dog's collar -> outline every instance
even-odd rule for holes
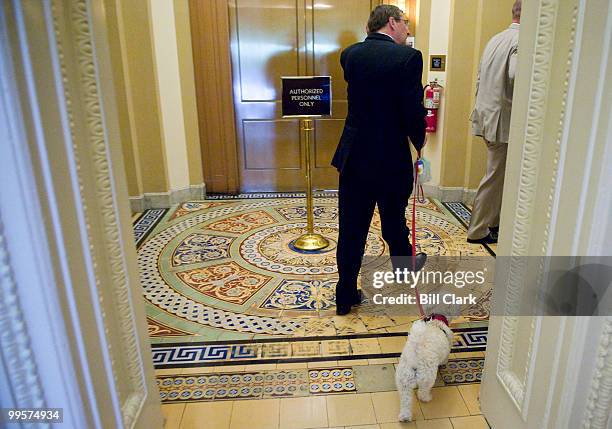
[[[449,324],[448,320],[444,315],[440,314],[436,314],[434,313],[430,315],[425,317],[424,320],[425,321],[437,320],[443,322],[448,328]]]

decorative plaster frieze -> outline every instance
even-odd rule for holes
[[[15,405],[19,407],[46,407],[42,386],[40,382],[37,366],[30,344],[30,339],[22,312],[17,291],[17,287],[10,261],[9,252],[4,233],[4,226],[0,218],[0,351],[5,368],[11,390],[14,396]],[[49,427],[48,423],[42,427]]]
[[[552,151],[553,167],[553,173],[550,178],[550,187],[547,200],[546,218],[548,221],[545,225],[543,243],[542,241],[541,251],[543,255],[549,255],[550,236],[551,224],[555,223],[553,219],[553,209],[556,201],[555,194],[557,191],[558,179],[560,171],[559,164],[562,143],[565,129],[564,125],[567,118],[567,103],[569,86],[574,62],[578,60],[574,57],[575,51],[578,10],[578,5],[576,4],[573,9],[570,37],[567,52],[567,58],[565,66],[565,72],[563,88],[562,102],[556,136]]]
[[[105,127],[90,22],[90,13],[87,0],[72,0],[65,2],[54,0],[52,6],[55,36],[63,82],[70,83],[70,71],[78,76],[78,86],[65,85],[64,90],[64,106],[68,114],[81,199],[89,242],[89,249],[93,264],[96,284],[106,337],[110,337],[109,318],[118,319],[120,328],[121,348],[114,351],[107,341],[116,386],[120,384],[118,371],[123,367],[128,371],[129,391],[122,396],[120,388],[117,393],[121,402],[123,422],[126,427],[132,427],[146,399],[146,386],[137,339],[138,335],[131,305],[130,286],[126,273],[126,265],[115,198],[109,150],[105,135]],[[85,198],[82,160],[79,155],[84,152],[92,160],[91,165],[94,182],[95,200]],[[104,287],[112,290],[112,303],[104,303],[101,279],[104,279]],[[85,120],[84,128],[76,128],[74,117],[76,108]],[[63,4],[69,4],[69,22],[64,26],[61,14]],[[97,240],[92,231],[97,227],[102,229],[103,243],[92,244]],[[106,249],[104,261],[96,259],[96,249]],[[75,63],[70,63],[65,54],[68,49],[74,57]],[[106,314],[105,307],[116,310],[111,314]],[[107,260],[107,270],[102,269]],[[123,360],[123,365],[119,364],[118,359]],[[63,47],[64,39],[68,45]]]
[[[528,102],[525,135],[521,160],[518,195],[514,217],[510,264],[507,276],[506,294],[504,304],[505,314],[515,315],[519,314],[523,283],[527,272],[528,265],[525,257],[529,255],[532,233],[532,219],[536,202],[538,183],[538,167],[541,163],[544,137],[544,129],[550,91],[549,83],[552,70],[552,59],[555,52],[554,48],[557,13],[560,4],[560,0],[540,0],[539,5]],[[519,317],[507,316],[503,318],[497,369],[497,376],[524,417],[528,404],[525,404],[527,381],[534,369],[532,361],[536,328],[540,322],[535,317],[532,321],[531,331],[525,362],[525,371],[521,380],[512,370],[512,365],[519,321]],[[544,242],[541,247],[544,256],[548,246],[551,216],[557,182],[559,157],[565,111],[564,104],[557,130],[557,140],[552,152],[545,155],[553,157],[554,165],[547,205],[547,223],[545,227]],[[567,65],[564,71],[566,77],[563,90],[563,99],[566,100],[572,64],[576,25],[577,6],[574,11]],[[544,268],[541,264],[537,281],[542,281]]]
[[[606,317],[606,319],[598,348],[594,374],[588,396],[585,415],[581,429],[607,429],[612,409],[612,317]]]

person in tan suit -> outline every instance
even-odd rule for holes
[[[474,202],[467,238],[467,242],[486,244],[497,242],[505,169],[516,65],[521,11],[521,0],[516,0],[512,9],[512,23],[507,29],[496,35],[489,41],[483,53],[479,68],[475,106],[470,118],[474,135],[483,137],[488,149],[486,172],[480,183]]]

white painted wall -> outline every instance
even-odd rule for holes
[[[448,51],[449,37],[449,26],[451,6],[451,0],[432,0],[431,5],[430,33],[429,42],[429,55],[447,55]],[[442,142],[445,140],[442,134],[444,119],[442,107],[438,112],[438,131],[435,133],[428,134],[428,140],[424,155],[431,163],[432,180],[429,184],[433,186],[438,186],[440,182],[442,159]],[[445,87],[446,76],[446,72],[429,72],[429,56],[424,58],[424,75],[427,76],[427,82],[432,81],[437,78],[439,83]],[[442,94],[442,105],[444,102],[444,91]]]
[[[429,49],[431,55],[447,55],[448,51],[449,37],[449,26],[451,7],[451,0],[432,0],[430,27]],[[428,81],[431,81],[437,78],[441,85],[445,86],[446,72],[437,72],[427,71]],[[429,70],[429,60],[427,68]]]
[[[170,191],[189,188],[189,168],[187,154],[187,145],[185,129],[185,121],[181,96],[180,75],[175,23],[175,14],[173,2],[168,0],[151,0],[151,11],[152,33],[155,61],[155,70],[159,95],[162,124],[162,134]]]

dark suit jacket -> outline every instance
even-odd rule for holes
[[[397,178],[403,181],[412,177],[412,161],[407,136],[418,151],[423,146],[425,132],[425,110],[422,104],[423,92],[421,81],[423,64],[422,55],[419,51],[407,46],[398,45],[388,36],[378,33],[372,33],[364,41],[350,46],[342,52],[340,60],[348,86],[348,113],[341,138],[331,164],[341,172],[349,165],[353,169],[380,177]]]

